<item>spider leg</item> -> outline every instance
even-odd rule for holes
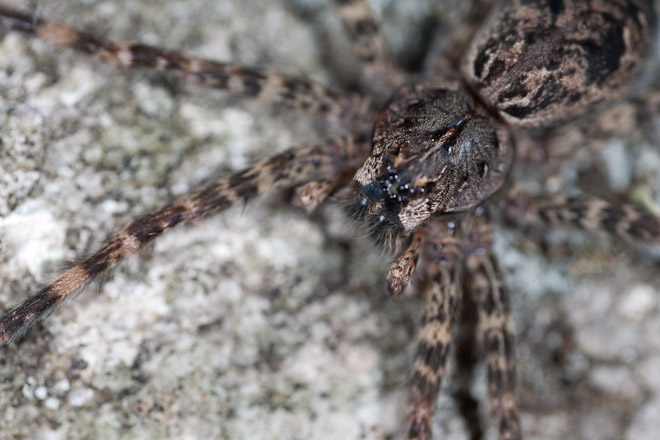
[[[351,177],[335,175],[322,180],[317,180],[309,182],[295,189],[295,196],[293,200],[294,205],[303,209],[308,214],[310,214],[337,189]]]
[[[365,0],[335,0],[339,14],[352,45],[353,51],[362,64],[362,73],[361,84],[368,90],[380,96],[388,96],[395,87],[401,83],[402,75],[392,64],[386,41]]]
[[[403,290],[408,284],[417,265],[425,238],[425,232],[422,230],[412,234],[408,248],[393,262],[388,271],[386,277],[387,285],[390,292],[393,296],[399,296]]]
[[[431,418],[435,409],[440,383],[444,372],[446,357],[452,341],[452,332],[456,322],[460,299],[461,273],[463,261],[458,241],[452,236],[455,231],[444,228],[447,235],[428,243],[431,249],[426,255],[427,263],[426,284],[423,291],[426,303],[422,325],[419,331],[417,358],[414,365],[412,389],[408,400],[407,415],[409,427],[406,439],[431,439]]]
[[[650,244],[660,244],[660,218],[644,208],[627,204],[614,204],[593,196],[569,197],[562,196],[550,197],[530,197],[523,193],[514,192],[508,198],[505,213],[507,219],[517,224],[534,226],[575,227],[592,233],[621,238],[629,242],[640,242]]]
[[[483,340],[488,380],[491,415],[499,421],[499,440],[521,439],[519,416],[515,394],[515,369],[513,323],[509,308],[508,295],[498,263],[492,251],[492,236],[491,227],[485,225],[472,232],[476,241],[474,250],[466,259],[466,279],[468,288],[476,298],[478,309],[478,324]]]
[[[171,51],[137,43],[117,43],[101,39],[58,23],[44,20],[0,6],[0,27],[30,34],[58,46],[66,47],[97,56],[105,61],[122,68],[148,68],[164,72],[174,72],[184,80],[206,86],[244,94],[272,104],[281,104],[292,108],[313,112],[319,112],[339,116],[344,112],[347,104],[339,95],[321,85],[304,78],[282,75],[263,69],[247,67],[237,64],[225,63],[189,56],[179,52]]]
[[[455,345],[456,367],[456,376],[455,381],[457,389],[454,394],[460,413],[465,423],[470,440],[481,440],[483,436],[483,431],[479,413],[479,401],[472,395],[471,388],[474,377],[475,367],[479,361],[478,338],[477,339],[478,312],[477,300],[473,291],[466,284],[462,300],[459,327],[458,326]]]
[[[580,158],[595,155],[610,140],[614,138],[630,136],[652,120],[654,116],[660,113],[660,84],[656,84],[640,93],[634,97],[616,102],[597,112],[590,112],[584,117],[572,123],[561,125],[539,135],[535,135],[522,133],[517,139],[517,163],[529,164],[530,169],[548,168],[553,169],[559,166],[563,160]]]
[[[0,318],[0,346],[8,344],[38,322],[44,319],[66,300],[71,298],[99,274],[115,266],[124,259],[138,251],[146,244],[178,224],[192,222],[224,210],[237,203],[246,202],[257,196],[285,187],[289,187],[336,173],[341,174],[355,167],[355,158],[345,155],[359,153],[355,148],[349,148],[350,140],[334,140],[327,144],[287,151],[258,162],[248,169],[230,174],[217,180],[214,184],[176,200],[170,205],[147,214],[128,224],[118,233],[111,237],[92,255],[63,274],[51,284]],[[364,147],[363,155],[368,154],[368,147]]]
[[[456,70],[461,58],[472,39],[477,29],[482,23],[496,0],[475,0],[468,2],[459,2],[452,7],[450,15],[434,10],[434,21],[438,22],[424,61],[426,70],[434,75],[446,75],[446,72],[451,72]]]

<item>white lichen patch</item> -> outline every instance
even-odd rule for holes
[[[618,312],[624,317],[634,322],[638,322],[644,319],[653,312],[657,305],[659,293],[653,286],[647,285],[635,285],[627,292],[623,296],[619,301]]]
[[[66,231],[64,223],[55,218],[51,210],[40,202],[35,200],[29,200],[24,203],[11,214],[5,217],[0,217],[0,233],[4,237],[3,242],[4,251],[12,253],[12,258],[0,269],[6,276],[15,271],[23,271],[28,270],[31,275],[39,280],[43,275],[44,265],[50,262],[62,260],[65,256],[64,251],[65,235]]]

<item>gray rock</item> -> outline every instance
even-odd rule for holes
[[[388,262],[334,206],[324,208],[311,219],[291,207],[285,197],[274,197],[166,234],[149,250],[132,259],[31,331],[22,341],[0,350],[0,424],[3,438],[81,439],[86,438],[368,439],[399,438],[403,430],[407,381],[421,307],[417,299],[389,300],[381,283]],[[88,253],[129,220],[195,188],[212,177],[246,166],[251,160],[290,146],[307,144],[320,138],[311,117],[268,109],[258,103],[230,98],[220,92],[196,89],[145,72],[122,72],[95,59],[12,33],[0,42],[0,307],[9,308],[60,273],[64,265]],[[587,239],[571,245],[574,234],[552,235],[549,245],[559,252],[549,257],[515,231],[499,231],[497,245],[509,283],[518,330],[518,361],[523,428],[529,438],[555,439],[594,435],[636,439],[653,427],[660,391],[648,368],[660,354],[657,334],[660,312],[652,298],[660,285],[651,259],[622,247]],[[324,65],[326,43],[335,39],[338,24],[322,1],[108,1],[38,2],[37,14],[116,40],[137,40],[213,58],[270,67],[281,72],[305,75],[340,89],[333,66]],[[422,39],[420,19],[432,9],[443,14],[453,2],[380,0],[372,3],[399,58]],[[617,148],[615,161],[626,160],[624,172],[610,179],[619,186],[643,182],[654,195],[660,189],[659,156],[654,146],[636,136]],[[439,404],[435,433],[457,439],[466,437],[452,400],[445,397]],[[569,186],[589,162],[567,164],[550,185]],[[28,11],[35,2],[14,0],[7,3]],[[476,387],[486,407],[483,373]],[[297,12],[315,17],[306,22]]]

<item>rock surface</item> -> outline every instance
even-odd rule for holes
[[[16,343],[0,350],[0,437],[10,439],[162,438],[285,439],[381,439],[402,437],[407,381],[421,307],[415,298],[395,302],[386,296],[381,280],[388,261],[343,217],[341,209],[331,205],[309,218],[291,207],[283,195],[232,209],[222,215],[166,234],[150,249],[133,258]],[[9,308],[58,274],[66,264],[89,252],[130,219],[159,206],[221,173],[240,168],[272,151],[318,140],[312,119],[192,87],[144,72],[123,73],[97,60],[13,33],[0,35],[0,309]],[[542,247],[515,231],[500,229],[496,246],[510,287],[519,340],[517,346],[523,429],[529,439],[655,439],[660,415],[660,318],[658,266],[648,254],[573,233],[550,234]],[[3,0],[7,4],[50,18],[114,40],[133,40],[307,76],[340,89],[329,47],[341,54],[337,22],[321,0],[67,1],[41,2]],[[596,159],[566,164],[541,186],[572,188],[585,179],[608,179],[620,194],[636,189],[660,199],[660,154],[648,139],[658,139],[659,121],[630,138],[611,142]],[[373,0],[372,4],[399,59],[407,56],[423,37],[421,24],[431,9],[444,14],[453,2]],[[452,399],[440,398],[435,430],[437,438],[466,439]],[[474,388],[487,415],[483,372]],[[492,421],[487,438],[497,437]]]

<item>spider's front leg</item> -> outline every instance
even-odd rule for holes
[[[137,43],[119,43],[108,41],[55,22],[44,20],[0,6],[0,28],[20,31],[35,36],[55,45],[70,48],[99,57],[112,64],[125,69],[146,68],[164,72],[174,72],[184,80],[199,84],[253,97],[269,104],[280,104],[296,109],[327,114],[339,118],[348,110],[346,101],[334,92],[319,84],[304,78],[282,75],[268,70],[249,67],[237,64],[219,62],[190,56],[185,54]]]
[[[407,440],[431,439],[431,420],[435,409],[439,388],[444,371],[446,359],[452,339],[458,313],[460,300],[461,274],[463,259],[460,244],[456,238],[456,228],[449,227],[444,220],[439,220],[440,225],[428,225],[424,228],[433,226],[433,237],[426,242],[426,283],[423,293],[426,305],[421,327],[419,331],[417,358],[414,365],[412,390],[408,401],[407,416],[409,426]]]
[[[44,319],[66,300],[71,298],[98,275],[115,266],[124,259],[140,250],[146,244],[178,224],[192,222],[226,209],[237,203],[246,202],[255,197],[284,188],[326,179],[332,176],[350,176],[369,149],[367,144],[354,143],[352,139],[331,140],[326,144],[284,152],[258,162],[250,168],[221,178],[215,183],[199,191],[180,198],[168,206],[145,215],[128,224],[118,233],[110,238],[92,255],[66,272],[45,288],[0,318],[0,345],[6,345]]]

